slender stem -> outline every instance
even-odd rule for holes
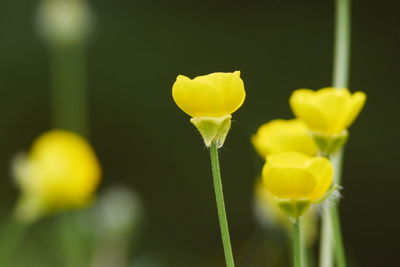
[[[325,207],[323,214],[322,227],[321,233],[320,256],[319,267],[333,267],[333,252],[335,252],[335,258],[336,262],[339,267],[346,267],[346,263],[344,245],[342,237],[339,215],[338,210],[338,203],[335,202],[330,204],[330,206]],[[343,158],[343,148],[335,156],[331,157],[331,159],[334,169],[334,178],[333,176],[334,183],[340,185],[341,181],[342,168]]]
[[[323,217],[321,228],[321,232],[320,251],[319,266],[322,267],[332,267],[333,265],[333,248],[332,229],[331,214],[329,208],[330,207],[325,207],[323,211]]]
[[[300,227],[300,220],[298,219],[292,224],[293,228],[293,257],[294,267],[301,267],[303,266],[302,249],[301,232]]]
[[[346,88],[348,85],[349,72],[350,60],[350,45],[351,7],[351,0],[336,0],[336,13],[335,34],[334,49],[333,86],[339,88]]]
[[[210,151],[212,171],[213,176],[215,193],[218,213],[219,220],[222,240],[223,244],[226,263],[226,267],[234,267],[234,262],[231,244],[228,225],[226,213],[225,208],[223,192],[221,177],[219,163],[218,152],[216,144],[212,143],[210,147]]]
[[[335,244],[335,254],[336,262],[338,267],[346,267],[346,261],[345,254],[342,237],[341,232],[341,228],[339,218],[338,210],[338,206],[334,205],[330,210],[331,214],[333,231]]]
[[[15,253],[23,239],[28,229],[28,224],[19,223],[12,218],[10,218],[5,224],[2,229],[0,235],[0,267],[5,267],[12,266],[12,259]]]
[[[335,30],[334,53],[333,80],[333,87],[339,88],[348,88],[349,79],[351,31],[351,0],[336,0]],[[324,210],[324,214],[322,223],[319,266],[322,267],[333,267],[333,245],[335,245],[335,257],[338,264],[345,264],[339,266],[346,266],[342,239],[340,229],[340,223],[338,213],[338,208],[335,202],[332,207],[328,207]],[[340,185],[341,179],[341,172],[343,157],[343,151],[341,151],[333,158],[333,163],[335,171],[335,175],[334,180],[336,184]],[[335,217],[331,215],[335,213]]]

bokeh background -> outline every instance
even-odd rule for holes
[[[247,93],[245,105],[235,113],[233,127],[221,152],[222,176],[233,247],[239,266],[283,266],[269,263],[267,257],[276,253],[266,249],[266,240],[284,243],[272,233],[262,231],[253,213],[254,183],[262,164],[252,147],[249,138],[261,124],[275,118],[292,118],[287,99],[294,89],[327,87],[331,84],[334,6],[331,0],[287,1],[270,0],[264,1],[198,1],[124,0],[112,1],[99,0],[90,2],[96,19],[96,28],[87,46],[87,76],[89,95],[90,140],[96,150],[102,164],[104,175],[100,192],[114,185],[130,188],[140,197],[144,217],[139,236],[130,255],[154,267],[223,266],[223,253],[219,232],[208,153],[195,129],[189,122],[189,117],[176,107],[171,96],[171,87],[178,73],[191,77],[217,71],[241,70]],[[364,90],[368,95],[366,107],[352,128],[345,156],[343,198],[341,204],[344,238],[352,266],[397,266],[400,236],[399,193],[399,98],[400,26],[399,3],[392,1],[353,1],[353,23],[350,90]],[[27,150],[36,136],[52,127],[50,103],[50,69],[48,48],[37,33],[34,22],[38,1],[0,0],[0,214],[3,221],[11,213],[18,193],[10,174],[10,161],[17,152]],[[59,266],[47,250],[52,234],[48,228],[55,220],[48,218],[36,223],[26,238],[37,248],[32,253],[27,247],[25,255],[33,263],[45,255],[49,258],[50,266]]]

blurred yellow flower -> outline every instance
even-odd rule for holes
[[[297,217],[304,213],[310,204],[317,202],[327,193],[332,183],[333,169],[332,165],[328,159],[321,157],[310,157],[304,154],[297,152],[283,152],[281,153],[273,154],[267,157],[267,161],[262,170],[263,180],[267,188],[272,195],[279,200],[279,205],[283,208],[281,204],[286,204],[284,208],[287,213],[287,206],[294,206],[296,210],[292,211],[290,215]],[[301,206],[297,206],[300,202]]]
[[[38,137],[33,144],[31,149],[27,156],[19,156],[15,162],[14,169],[17,183],[21,191],[21,195],[16,210],[16,215],[19,220],[29,223],[39,218],[46,213],[73,208],[79,208],[87,204],[91,200],[99,182],[101,177],[101,171],[99,163],[92,148],[85,139],[74,133],[62,130],[53,130],[45,133]]]
[[[198,77],[191,79],[185,76],[181,75],[178,76],[173,86],[172,92],[173,98],[179,108],[192,117],[220,117],[232,114],[235,111],[243,104],[245,97],[244,85],[238,70],[232,73],[214,73]]]
[[[274,120],[264,124],[258,129],[256,134],[251,137],[252,144],[263,159],[270,154],[288,151],[297,151],[311,156],[316,155],[318,149],[306,125],[301,121],[297,119],[293,119],[289,120]]]
[[[363,107],[366,100],[366,95],[362,92],[356,92],[352,95],[348,89],[324,88],[317,91],[313,91],[308,89],[301,89],[294,91],[290,99],[290,104],[295,116],[305,122],[310,129],[314,132],[327,135],[339,135],[351,125]]]

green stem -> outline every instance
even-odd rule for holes
[[[1,231],[0,236],[0,267],[7,267],[12,266],[12,260],[15,253],[23,239],[28,229],[29,225],[27,224],[20,223],[11,218],[11,219],[6,222]]]
[[[302,251],[301,230],[300,229],[300,220],[298,219],[292,224],[293,228],[293,257],[294,267],[301,267],[303,266]]]
[[[69,45],[55,44],[50,46],[51,66],[51,104],[53,119],[53,126],[55,127],[74,131],[83,135],[88,135],[87,95],[85,65],[85,51],[84,44],[79,43]]]
[[[319,266],[322,267],[332,267],[333,265],[333,249],[332,230],[332,226],[330,208],[326,207],[323,211],[321,230],[321,234],[319,258]]]
[[[335,34],[334,49],[333,86],[339,88],[346,88],[348,85],[349,70],[350,62],[350,32],[351,20],[350,21],[351,14],[351,0],[336,0],[336,13]]]
[[[341,232],[341,228],[339,219],[338,208],[338,207],[339,206],[335,205],[330,208],[331,215],[333,231],[335,244],[335,253],[337,265],[339,267],[346,267],[346,261],[345,254],[342,237]]]
[[[351,19],[351,0],[336,0],[335,30],[334,53],[333,78],[333,87],[340,88],[347,88],[348,86],[350,61]],[[346,266],[342,239],[340,229],[340,222],[337,210],[338,210],[337,204],[335,202],[333,206],[325,209],[322,223],[319,266],[322,267],[333,267],[333,245],[335,245],[335,257],[338,264],[345,264],[340,266]],[[343,151],[341,151],[334,157],[333,162],[335,173],[334,182],[340,186],[341,181],[341,172],[343,157]],[[335,213],[335,217],[331,215]]]
[[[333,251],[335,251],[335,259],[338,267],[346,267],[346,263],[344,245],[342,237],[339,215],[338,210],[338,202],[335,202],[328,206],[324,209],[323,215],[321,235],[320,254],[320,258],[319,267],[333,267]],[[334,175],[333,179],[335,184],[340,185],[341,181],[342,168],[343,158],[343,148],[335,156],[331,157],[331,161],[333,165],[334,169]]]
[[[220,227],[225,257],[227,267],[234,267],[234,262],[231,244],[226,213],[225,208],[223,192],[221,177],[219,163],[218,152],[216,144],[212,143],[210,147],[210,151],[212,171],[213,176],[215,193],[218,213]]]

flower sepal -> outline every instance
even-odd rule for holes
[[[314,204],[321,204],[326,200],[329,198],[329,199],[333,199],[335,202],[339,197],[340,199],[340,192],[341,186],[334,184],[323,196],[315,201]]]
[[[278,201],[278,205],[292,220],[296,220],[301,216],[308,210],[311,205],[311,201],[307,199],[279,199]]]
[[[341,134],[330,135],[319,133],[317,133],[313,132],[312,135],[314,139],[314,140],[318,147],[321,154],[328,157],[333,155],[339,151],[346,143],[348,138],[348,132],[349,131],[345,130],[340,133]]]
[[[213,143],[217,144],[217,148],[222,147],[229,131],[231,126],[231,115],[228,115],[220,117],[195,117],[190,120],[193,125],[197,128],[201,135],[203,139],[206,146],[209,147]]]

